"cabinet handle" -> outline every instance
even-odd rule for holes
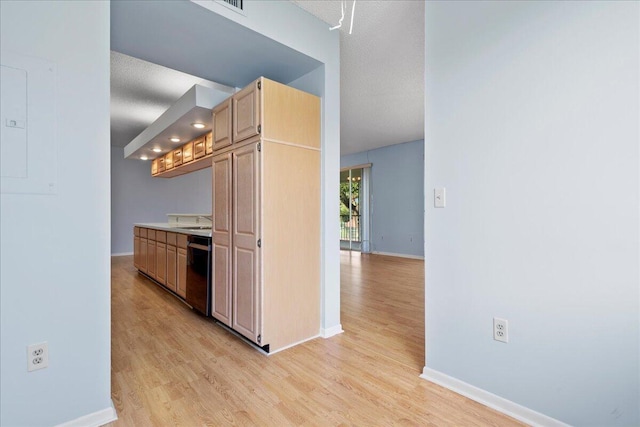
[[[260,248],[261,248],[261,239],[258,239],[257,243],[257,247]]]

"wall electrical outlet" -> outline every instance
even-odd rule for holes
[[[44,343],[34,344],[27,346],[27,370],[30,372],[36,370],[43,369],[48,367],[48,342],[42,342]]]
[[[502,342],[507,343],[509,342],[508,335],[508,321],[505,319],[497,318],[493,317],[493,334],[494,340]]]

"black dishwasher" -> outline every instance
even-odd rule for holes
[[[187,267],[186,290],[186,302],[199,312],[207,316],[210,316],[210,298],[211,280],[210,276],[211,250],[211,237],[194,236],[189,234],[187,248]]]

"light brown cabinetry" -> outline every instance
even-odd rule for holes
[[[231,113],[232,107],[232,98],[231,97],[212,109],[213,129],[213,151],[218,150],[231,145],[232,141],[232,117]]]
[[[156,231],[156,273],[155,277],[157,281],[161,284],[166,285],[166,268],[167,260],[166,237],[166,232],[162,231]]]
[[[212,132],[209,132],[205,137],[206,154],[208,155],[213,153],[213,147]]]
[[[212,229],[212,316],[251,340],[274,351],[317,336],[320,328],[320,105],[317,97],[265,79],[252,83],[250,91],[240,91],[240,116],[254,114],[258,105],[264,105],[263,120],[241,118],[243,132],[233,131],[233,138],[242,136],[244,131],[258,123],[262,127],[261,134],[247,137],[237,147],[235,138],[231,145],[215,152],[212,175],[213,224]],[[233,103],[234,127],[237,121]],[[294,202],[295,210],[289,209]]]
[[[148,229],[147,254],[147,274],[153,278],[156,278],[156,231],[154,230]]]
[[[182,160],[183,164],[189,163],[190,162],[194,160],[193,153],[193,142],[189,142],[182,146]]]
[[[166,171],[170,170],[174,168],[174,155],[173,151],[171,151],[166,154],[165,155],[165,169]]]
[[[211,167],[211,160],[213,149],[212,135],[211,132],[197,138],[170,152],[152,161],[151,170],[152,176],[156,177],[169,178],[206,168]]]
[[[233,142],[235,143],[259,134],[261,130],[260,97],[260,91],[263,79],[262,78],[257,80],[232,96],[233,108],[232,106],[233,126]]]
[[[134,227],[134,264],[136,268],[183,298],[186,298],[187,251],[187,235],[179,233],[169,232],[141,227]]]
[[[187,236],[180,234],[177,237],[177,274],[176,293],[182,297],[186,299],[186,286],[187,264]]]
[[[173,151],[173,155],[174,167],[177,167],[182,165],[182,147],[179,148]]]
[[[140,269],[140,265],[139,261],[140,255],[140,239],[139,234],[140,228],[138,227],[134,227],[134,266],[136,269]]]
[[[167,239],[166,248],[167,252],[166,261],[166,286],[175,293],[177,290],[177,260],[176,233],[167,232]]]
[[[205,136],[195,139],[193,142],[194,159],[198,159],[205,156],[206,152],[205,140]]]
[[[231,299],[232,293],[232,282],[231,278],[232,270],[231,224],[232,202],[232,153],[228,152],[213,157],[213,189],[212,200],[213,204],[212,239],[212,261],[211,265],[212,289],[212,302],[211,306],[212,316],[228,326],[232,327],[232,303]]]

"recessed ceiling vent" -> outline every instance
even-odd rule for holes
[[[243,0],[219,0],[231,6],[240,10],[243,10]]]

